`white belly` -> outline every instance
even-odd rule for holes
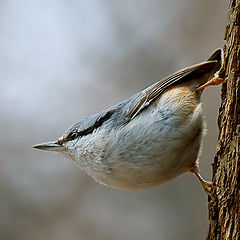
[[[125,126],[118,129],[110,144],[113,150],[107,159],[101,160],[105,166],[106,171],[98,171],[89,173],[98,181],[113,188],[130,190],[147,188],[155,186],[173,178],[184,172],[191,164],[197,160],[202,139],[203,131],[203,127],[202,108],[200,103],[191,108],[187,105],[184,109],[184,101],[181,109],[176,109],[180,104],[172,104],[166,105],[166,99],[163,95],[156,104],[148,108]]]

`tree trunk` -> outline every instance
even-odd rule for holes
[[[209,199],[209,216],[210,224],[207,240],[236,240],[240,239],[240,158],[239,154],[240,140],[240,0],[230,0],[229,11],[225,35],[226,43],[224,47],[225,62],[223,70],[220,75],[226,78],[227,82],[222,87],[222,101],[219,113],[218,124],[220,129],[217,150],[213,165],[213,199]]]

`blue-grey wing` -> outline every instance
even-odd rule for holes
[[[214,68],[220,68],[221,64],[221,50],[217,49],[206,62],[200,63],[183,69],[161,80],[142,91],[136,94],[120,103],[113,106],[99,113],[90,116],[81,120],[68,129],[64,135],[63,138],[64,141],[72,140],[80,136],[83,136],[91,133],[102,125],[111,120],[112,127],[117,127],[117,125],[129,122],[131,120],[136,116],[154,100],[168,87],[174,84],[179,83],[183,81],[188,81],[194,78],[201,76]]]
[[[210,60],[212,61],[203,62],[183,69],[161,80],[140,92],[136,98],[132,100],[132,101],[129,105],[125,115],[125,118],[126,122],[130,121],[135,117],[145,108],[153,101],[158,97],[159,97],[164,90],[170,86],[177,84],[184,81],[190,81],[191,79],[199,77],[206,73],[214,68],[219,65],[219,69],[221,65],[218,60]]]

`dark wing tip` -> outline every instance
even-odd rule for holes
[[[216,49],[212,54],[207,60],[208,61],[216,61],[221,62],[222,58],[222,49],[218,48],[220,49]]]

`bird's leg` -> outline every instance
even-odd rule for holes
[[[225,78],[221,78],[219,77],[219,73],[217,72],[211,80],[200,86],[196,89],[196,91],[200,91],[211,85],[218,85],[223,83],[227,81],[226,80]]]
[[[211,197],[212,189],[212,182],[206,181],[202,178],[199,172],[199,170],[198,166],[196,162],[194,162],[187,170],[196,176],[199,180],[203,188],[208,195],[209,196]]]

